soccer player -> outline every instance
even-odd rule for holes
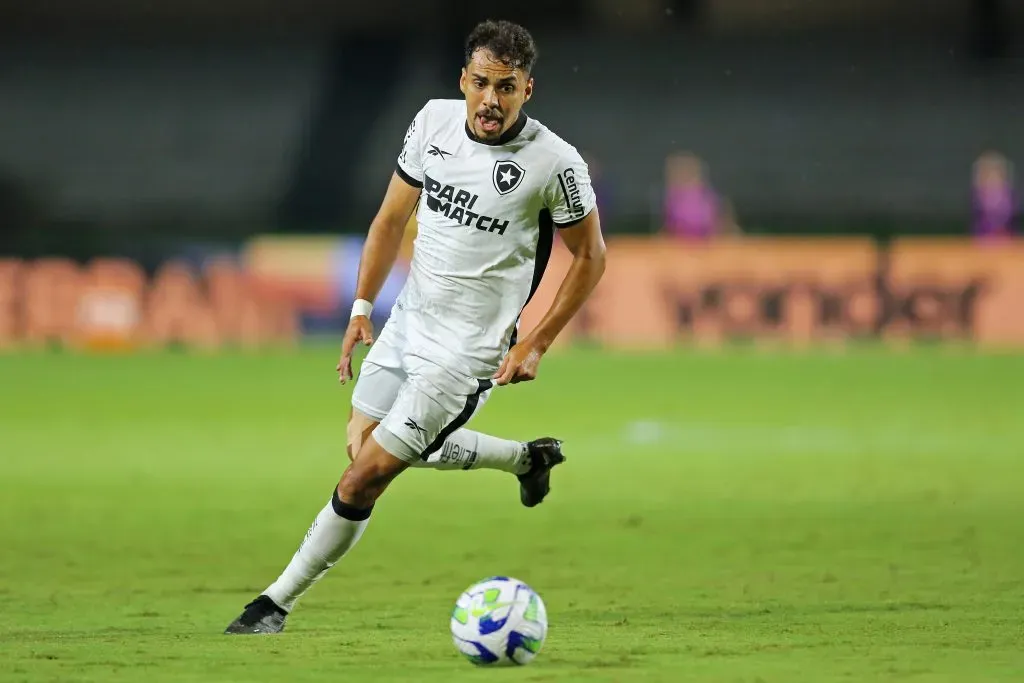
[[[351,358],[356,344],[374,341],[369,317],[373,302],[394,263],[407,223],[417,205],[418,232],[408,278],[381,333],[364,360],[354,389],[348,432],[349,463],[328,504],[318,514],[284,572],[228,626],[226,633],[279,633],[300,596],[356,544],[366,527],[374,505],[391,481],[410,466],[449,469],[493,468],[518,475],[521,503],[532,508],[549,493],[551,468],[564,461],[559,440],[510,441],[464,428],[495,387],[535,379],[543,354],[591,293],[604,271],[605,249],[588,170],[577,150],[521,110],[533,93],[534,40],[524,28],[510,22],[485,22],[477,25],[467,38],[460,87],[466,100],[431,100],[421,109],[407,130],[394,174],[368,234],[359,269],[356,296],[337,369],[341,383],[352,379]],[[519,315],[540,283],[556,228],[574,258],[551,306],[536,328],[521,340],[517,338]]]

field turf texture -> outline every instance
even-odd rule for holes
[[[584,350],[553,352],[543,361],[539,381],[498,390],[471,427],[514,438],[562,437],[569,460],[554,472],[551,498],[536,510],[520,507],[516,479],[505,473],[409,471],[384,495],[359,546],[302,600],[281,637],[227,637],[220,632],[286,563],[342,471],[349,387],[336,384],[334,347],[318,346],[292,352],[206,356],[174,353],[120,357],[28,353],[0,356],[0,681],[204,682],[646,682],[1021,681],[1024,666],[1024,358],[937,349],[796,354],[752,351],[626,355]],[[476,669],[457,654],[448,636],[449,611],[460,590],[492,574],[509,574],[529,582],[547,602],[552,627],[536,663],[517,670]]]

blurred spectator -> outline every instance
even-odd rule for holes
[[[707,180],[704,162],[693,154],[686,152],[671,154],[666,161],[666,181],[664,199],[664,229],[667,234],[686,239],[700,240],[728,234],[737,234],[739,230],[734,219],[730,204],[719,196]]]
[[[1014,188],[1013,168],[1010,162],[998,152],[990,151],[982,155],[974,164],[973,171],[972,199],[973,203],[973,221],[972,230],[975,237],[983,239],[1010,237],[1012,230],[1012,224],[1017,217],[1019,209]]]

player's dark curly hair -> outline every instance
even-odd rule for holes
[[[524,27],[509,21],[501,20],[497,21],[490,20],[479,23],[470,33],[465,42],[465,63],[468,64],[477,50],[483,49],[489,52],[497,59],[508,66],[521,69],[527,73],[531,73],[537,59],[537,48],[531,35]]]

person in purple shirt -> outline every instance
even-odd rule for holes
[[[698,157],[690,153],[674,153],[666,161],[666,177],[663,224],[665,233],[684,239],[704,240],[726,233],[736,233],[729,206],[707,182],[704,165]]]
[[[1019,207],[1014,189],[1013,171],[1010,162],[998,152],[986,152],[975,162],[973,172],[972,197],[973,212],[972,231],[975,237],[981,239],[995,239],[1011,237],[1013,223],[1018,216]]]

